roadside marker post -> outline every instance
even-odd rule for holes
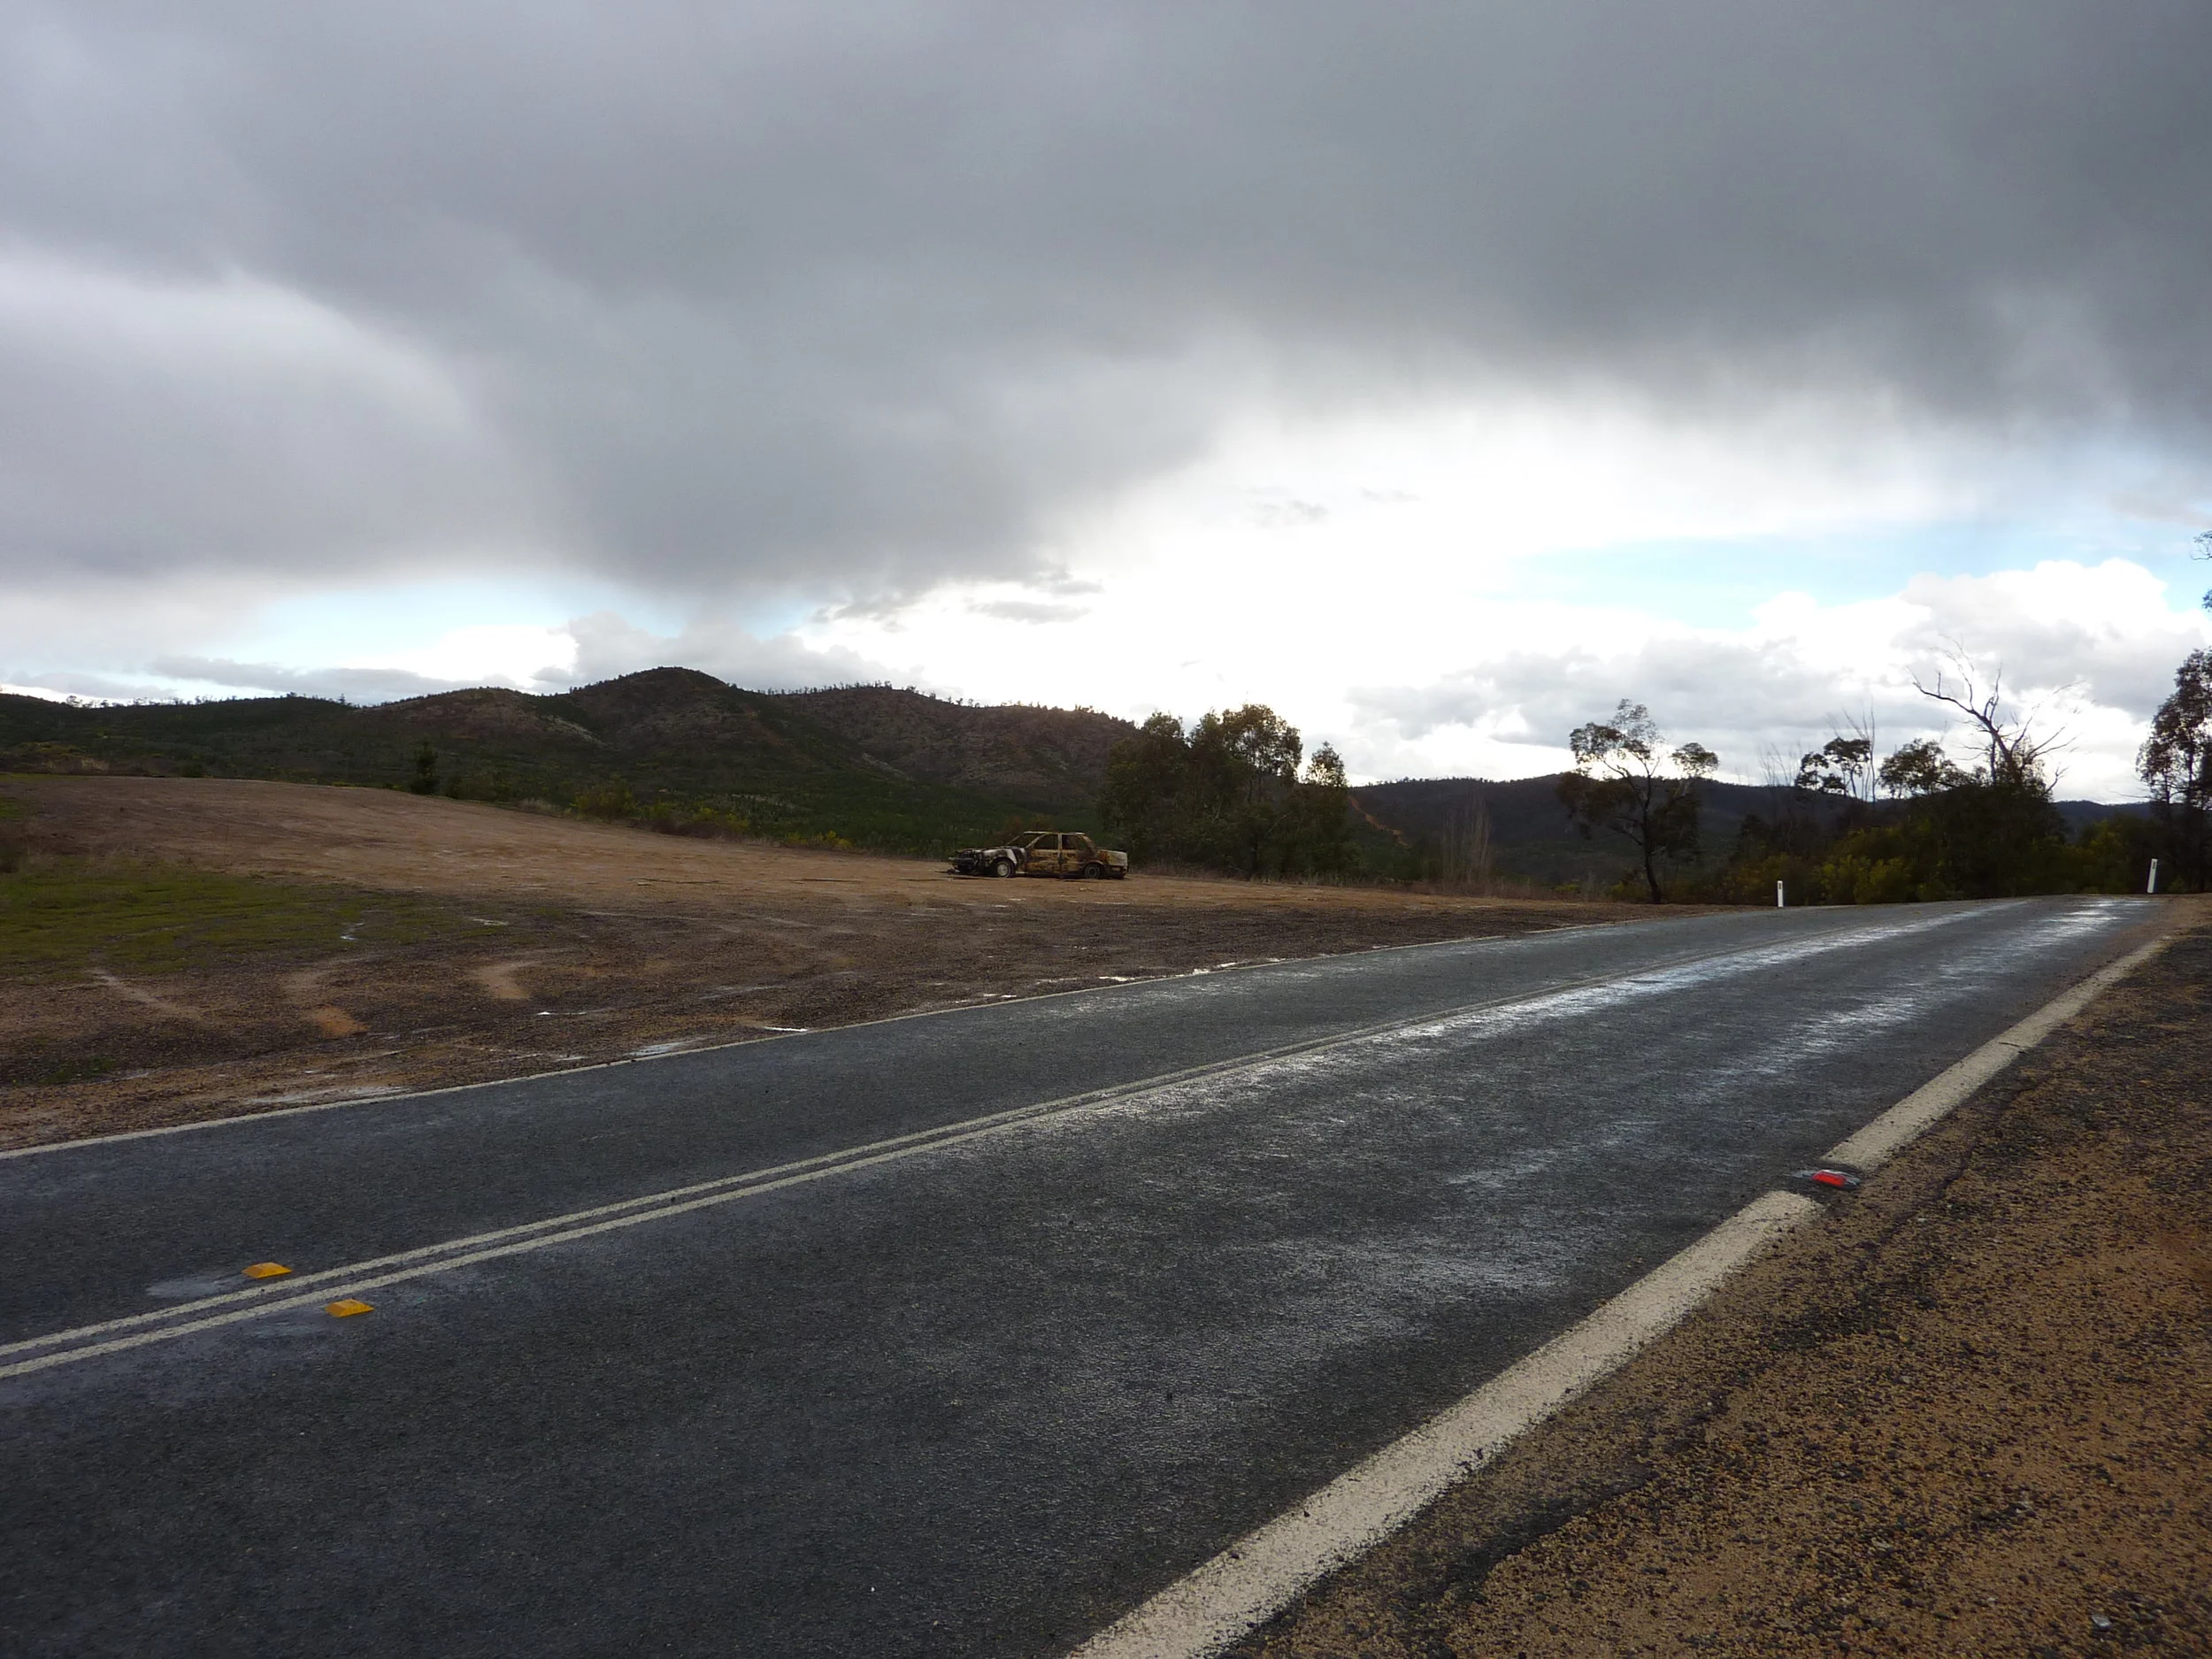
[[[2159,866],[2159,860],[2154,856],[2150,863],[2148,879],[2146,890],[2147,895],[2155,895],[2157,889],[2157,880]]]
[[[1786,908],[1784,881],[1778,879],[1776,883],[1776,903],[1778,909]]]

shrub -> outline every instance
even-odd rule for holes
[[[619,783],[600,785],[580,793],[574,799],[574,810],[582,816],[610,821],[639,816],[639,805],[627,785]]]

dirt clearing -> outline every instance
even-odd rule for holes
[[[390,791],[213,780],[38,777],[0,780],[0,794],[27,810],[32,855],[18,875],[0,877],[0,1147],[488,1079],[912,1012],[1258,962],[1460,937],[1502,935],[1638,917],[1634,906],[1476,899],[1143,875],[1124,882],[961,879],[931,862],[694,840]]]
[[[1238,1648],[1242,1659],[1818,1654],[2086,1655],[2128,1651],[2212,1654],[2212,932],[2186,936],[2006,1074],[1921,1143],[1595,1394],[1527,1439],[1386,1546]]]

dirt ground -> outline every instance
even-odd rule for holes
[[[2089,1655],[2124,1652],[2212,1655],[2212,931],[2191,933],[2004,1076],[1898,1162],[1726,1290],[1685,1326],[1238,1650],[1241,1659],[1503,1659],[1639,1654]]]
[[[92,956],[64,979],[0,985],[0,1147],[529,1072],[902,1014],[1257,962],[1459,937],[1509,934],[1638,916],[1634,906],[1539,902],[1137,875],[1124,882],[961,879],[933,862],[695,840],[390,791],[214,780],[20,776],[0,781],[0,795],[29,809],[30,844],[50,858],[143,860],[436,901],[452,926],[399,948],[331,937],[317,949],[208,954],[178,972],[131,973]]]

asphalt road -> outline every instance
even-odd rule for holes
[[[1024,1655],[1060,1651],[1492,1375],[2117,950],[2146,912],[2128,900],[1724,915],[1373,953],[1131,985],[538,1079],[0,1158],[0,1649],[26,1655]],[[240,1269],[267,1259],[296,1271],[255,1286]],[[349,1293],[374,1311],[334,1319],[324,1302]]]

